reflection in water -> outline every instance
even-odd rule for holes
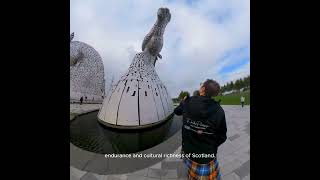
[[[133,130],[123,130],[108,128],[102,125],[98,122],[97,117],[98,111],[79,116],[70,123],[70,139],[73,144],[85,150],[97,153],[105,154],[110,153],[132,153],[142,151],[150,148],[159,144],[167,139],[173,135],[179,130],[180,130],[183,122],[179,119],[175,119],[173,118],[167,121],[152,128],[147,129]]]

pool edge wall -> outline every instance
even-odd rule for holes
[[[118,129],[144,129],[153,127],[163,123],[173,118],[174,117],[174,113],[172,113],[164,119],[156,122],[154,123],[143,125],[126,126],[121,125],[117,125],[109,123],[106,122],[100,119],[98,115],[97,114],[97,119],[99,123],[107,127]]]

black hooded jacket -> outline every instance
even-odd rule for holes
[[[179,106],[175,108],[174,113],[177,115],[183,115],[182,140],[182,149],[185,154],[191,153],[190,159],[198,163],[203,164],[210,162],[214,158],[210,157],[196,156],[192,156],[192,154],[211,154],[213,153],[216,157],[217,151],[219,146],[226,141],[227,137],[226,135],[227,131],[225,116],[224,111],[218,102],[209,97],[201,96],[193,96],[183,101]]]

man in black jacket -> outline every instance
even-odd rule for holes
[[[189,169],[188,174],[188,179],[220,179],[220,173],[217,158],[217,151],[219,146],[226,141],[227,137],[226,136],[227,130],[224,110],[222,108],[212,97],[218,96],[220,90],[220,86],[216,81],[210,80],[206,80],[199,89],[200,96],[193,96],[189,98],[185,98],[173,112],[177,115],[183,115],[182,140],[182,150],[184,154],[184,161]]]

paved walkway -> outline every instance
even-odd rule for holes
[[[222,106],[226,114],[227,126],[228,130],[227,134],[228,138],[226,142],[219,147],[218,156],[223,180],[249,180],[250,178],[250,126],[250,106],[246,106],[243,108],[236,106]],[[180,158],[167,158],[156,164],[141,170],[135,172],[123,174],[101,175],[80,170],[70,166],[70,179],[73,180],[142,180],[182,180],[186,179],[186,169]],[[77,113],[86,112],[100,106],[86,106],[80,105],[83,107],[74,106],[72,112]],[[180,153],[181,145],[174,153]],[[176,135],[181,137],[181,134]]]
[[[70,120],[71,120],[76,116],[80,114],[82,114],[97,110],[99,110],[102,105],[103,104],[81,104],[83,105],[77,104],[70,104]]]

